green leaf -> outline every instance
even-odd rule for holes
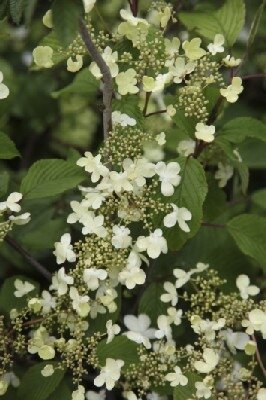
[[[10,14],[12,18],[12,19],[16,24],[20,24],[19,23],[21,19],[23,10],[24,0],[10,0]]]
[[[195,383],[197,382],[201,382],[202,378],[196,374],[192,373],[185,374],[189,380],[187,386],[178,386],[174,388],[173,399],[174,400],[187,400],[193,397],[192,395],[196,393]]]
[[[119,111],[126,114],[130,117],[135,119],[139,125],[143,125],[144,121],[144,118],[139,106],[139,101],[138,97],[129,95],[125,96],[124,95],[122,100],[114,99],[112,104],[113,110],[114,111]]]
[[[256,13],[252,23],[250,31],[247,45],[247,49],[250,49],[253,43],[257,33],[261,20],[266,2],[266,0],[263,0]]]
[[[65,381],[62,381],[56,388],[53,392],[47,399],[48,400],[56,400],[60,399],[67,400],[71,400],[72,398],[72,394]]]
[[[256,192],[252,194],[252,201],[257,205],[263,209],[266,209],[266,189],[261,189],[263,190],[256,191]]]
[[[240,117],[232,120],[225,124],[221,129],[219,133],[219,138],[224,138],[231,142],[236,144],[242,142],[248,137],[255,138],[266,142],[266,125],[261,121],[254,118],[248,117]]]
[[[58,386],[62,380],[64,375],[64,370],[55,369],[55,371],[51,376],[47,377],[42,377],[41,371],[47,364],[47,362],[42,362],[28,369],[24,375],[21,381],[20,385],[18,389],[16,400],[23,400],[27,399],[34,400],[46,400],[55,390]],[[54,369],[56,364],[50,361],[49,364],[54,364]],[[62,394],[59,395],[62,396]]]
[[[195,29],[197,33],[213,41],[215,34],[224,34],[226,46],[232,46],[235,42],[245,22],[245,4],[243,0],[227,0],[223,6],[218,10],[214,12],[203,13],[201,12],[183,12],[179,13],[179,18],[184,25],[190,30]]]
[[[0,159],[11,159],[21,155],[20,154],[16,147],[14,143],[7,135],[2,132],[0,132]]]
[[[111,343],[106,344],[106,340],[100,342],[97,349],[97,356],[98,354],[100,365],[104,366],[106,362],[106,358],[110,358],[119,359],[123,360],[125,363],[124,368],[130,367],[130,365],[139,362],[139,358],[137,350],[137,345],[135,342],[131,341],[125,336],[116,336]]]
[[[58,219],[49,220],[45,221],[42,225],[37,227],[31,231],[27,234],[24,233],[24,230],[20,241],[22,245],[26,247],[31,250],[36,250],[40,251],[41,250],[52,249],[56,240],[64,233],[66,226],[64,218],[56,218]]]
[[[55,32],[61,43],[65,46],[69,45],[74,39],[78,33],[79,19],[84,11],[82,0],[54,0],[52,7],[53,23]]]
[[[166,313],[168,306],[167,304],[162,302],[160,299],[161,295],[166,292],[164,291],[163,284],[155,283],[151,283],[145,291],[140,300],[139,307],[139,314],[144,314],[148,315],[151,319],[152,325],[157,325],[157,320],[158,316]]]
[[[53,98],[57,98],[61,95],[68,94],[75,94],[93,96],[98,91],[99,87],[99,83],[96,79],[91,73],[88,69],[83,69],[83,70],[77,73],[72,83],[58,91],[52,93]]]
[[[208,191],[205,202],[203,207],[204,213],[204,222],[210,222],[212,221],[223,213],[226,207],[226,195],[224,191],[220,188],[218,187],[218,183],[216,179],[214,178],[212,174],[208,174],[207,178],[208,184]]]
[[[187,136],[194,138],[195,131],[195,127],[197,122],[196,118],[191,117],[189,118],[185,116],[185,112],[182,110],[177,110],[174,116],[173,115],[173,120],[174,122],[181,131],[185,132]]]
[[[69,162],[58,159],[44,159],[34,163],[22,181],[20,189],[21,193],[23,193],[25,199],[33,199],[49,197],[59,194],[78,185],[86,177],[81,168]]]
[[[179,250],[187,240],[195,235],[201,225],[203,214],[202,208],[208,189],[208,187],[204,170],[201,164],[195,158],[185,158],[181,157],[177,160],[181,167],[181,181],[174,194],[171,198],[168,198],[169,201],[175,204],[179,207],[186,207],[192,214],[192,220],[187,222],[190,228],[190,232],[186,233],[181,230],[178,225],[170,229],[165,228],[164,233],[168,243],[169,248],[172,250]]]
[[[19,275],[17,275],[10,278],[6,279],[1,287],[0,292],[0,312],[7,314],[13,309],[21,310],[27,305],[27,301],[29,297],[33,297],[39,294],[39,289],[39,283],[38,283],[27,277]],[[28,293],[30,294],[22,297],[14,297],[14,293],[16,289],[14,283],[16,279],[20,279],[24,282],[26,281],[34,285],[35,289]]]
[[[8,188],[9,180],[9,175],[7,171],[3,171],[5,172],[0,173],[0,197],[4,196],[6,193]]]
[[[247,255],[255,259],[264,269],[266,272],[266,245],[265,247],[266,239],[266,218],[261,217],[256,215],[244,214],[234,218],[226,224],[229,232],[234,239],[237,245],[242,252]]]

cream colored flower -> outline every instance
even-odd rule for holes
[[[195,137],[198,139],[208,143],[212,142],[214,139],[215,130],[215,126],[211,125],[209,126],[203,123],[197,123],[196,128]]]
[[[206,53],[206,51],[200,47],[201,43],[202,42],[200,38],[194,38],[190,41],[187,41],[187,40],[183,42],[182,47],[184,49],[185,53],[189,60],[197,60],[204,56]]]
[[[2,83],[3,79],[3,74],[0,70],[0,99],[4,99],[8,97],[9,93],[9,89],[8,88],[5,84]]]
[[[105,383],[107,390],[112,390],[120,377],[121,373],[121,369],[124,365],[124,361],[119,359],[116,360],[111,358],[107,358],[106,360],[106,364],[101,370],[100,374],[94,379],[94,385],[98,387],[102,387]]]
[[[43,24],[47,27],[51,29],[53,26],[52,15],[52,11],[50,8],[43,17]]]
[[[220,89],[220,92],[223,97],[225,97],[228,102],[233,103],[237,101],[240,93],[243,91],[242,80],[240,77],[235,77],[232,79],[232,83],[225,89]]]
[[[116,77],[115,80],[117,84],[119,94],[124,95],[128,94],[129,93],[135,94],[140,91],[139,90],[138,86],[137,88],[137,83],[136,72],[134,69],[130,68],[127,71],[119,73]]]
[[[214,350],[209,348],[205,348],[203,351],[203,360],[205,361],[195,361],[194,364],[195,369],[201,373],[203,373],[207,374],[213,370],[217,365],[219,360],[219,356]]]
[[[232,68],[237,66],[240,65],[240,64],[242,60],[240,59],[236,59],[232,56],[228,55],[222,60],[224,64],[228,67]]]
[[[224,36],[221,34],[216,34],[214,38],[214,42],[209,44],[207,47],[209,51],[212,55],[214,55],[218,53],[220,53],[224,51],[224,49],[223,45],[225,41]]]
[[[53,53],[53,49],[49,46],[37,46],[33,51],[33,57],[35,64],[39,67],[47,68],[51,68],[53,65],[54,64],[52,60]]]
[[[76,55],[76,61],[73,60],[72,57],[68,58],[67,63],[67,69],[69,72],[73,72],[73,73],[78,71],[82,68],[83,64],[83,59],[82,55]]]
[[[188,383],[188,379],[185,375],[184,376],[180,367],[176,366],[173,373],[168,373],[165,377],[166,380],[170,382],[170,386],[175,387],[180,385],[182,386],[186,386]]]
[[[190,139],[189,139],[187,140],[180,141],[177,147],[177,152],[181,155],[187,157],[195,152],[196,143],[194,140]]]

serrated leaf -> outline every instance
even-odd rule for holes
[[[266,209],[266,189],[262,189],[262,190],[257,191],[252,194],[252,201],[257,205],[263,209]]]
[[[47,364],[47,362],[42,362],[28,369],[22,378],[20,385],[18,389],[16,400],[24,400],[30,397],[30,400],[46,400],[55,390],[58,386],[62,380],[64,375],[64,371],[55,368],[56,364],[52,362],[48,363],[54,365],[55,372],[51,376],[47,377],[42,377],[41,371]]]
[[[247,214],[243,214],[234,218],[226,224],[229,232],[235,241],[240,250],[245,254],[255,259],[264,269],[266,272],[266,245],[265,247],[266,239],[266,218],[261,217],[256,215]]]
[[[98,344],[97,351],[97,356],[98,354],[100,365],[104,366],[106,362],[106,358],[110,358],[119,359],[123,360],[125,363],[124,368],[128,368],[131,364],[139,362],[139,358],[137,350],[137,344],[129,339],[125,336],[116,336],[111,343],[106,344],[106,340],[102,341]]]
[[[240,143],[248,137],[255,138],[266,142],[266,124],[259,120],[251,117],[240,117],[232,120],[225,124],[218,133],[220,138],[224,138],[233,143]]]
[[[17,275],[10,278],[6,279],[1,287],[0,292],[0,312],[7,314],[13,309],[21,310],[27,305],[27,301],[28,297],[32,297],[38,295],[39,291],[39,283],[38,283],[27,277],[21,275]],[[35,289],[29,293],[29,296],[28,296],[26,295],[22,297],[14,297],[14,293],[16,289],[14,283],[16,279],[20,279],[24,282],[26,281],[34,285]]]
[[[188,222],[190,228],[190,232],[186,233],[181,230],[178,225],[170,229],[165,227],[164,231],[164,235],[167,239],[168,245],[171,250],[177,250],[181,248],[187,240],[195,235],[201,225],[203,215],[203,211],[202,209],[204,200],[208,191],[208,187],[204,170],[200,163],[195,158],[185,158],[181,157],[175,161],[178,161],[181,167],[181,181],[174,194],[171,198],[167,198],[169,202],[175,203],[178,207],[186,207],[192,214],[192,220]]]
[[[163,287],[163,284],[157,283],[151,283],[145,291],[140,300],[139,307],[139,314],[145,314],[149,316],[151,320],[151,325],[157,325],[157,319],[159,315],[165,315],[168,307],[168,305],[160,300],[161,295],[166,292]]]
[[[22,245],[27,247],[30,250],[41,251],[53,248],[56,240],[64,233],[66,226],[65,220],[62,218],[58,218],[53,220],[48,220],[40,226],[42,227],[41,230],[38,225],[37,229],[33,230],[26,235],[23,231],[23,236],[20,241]]]
[[[23,10],[24,0],[10,0],[10,14],[11,16],[13,21],[18,25],[21,19]]]
[[[87,68],[77,73],[72,83],[65,87],[57,91],[52,93],[53,98],[57,98],[61,95],[68,94],[75,94],[92,96],[96,93],[99,88],[100,81],[97,81],[96,79]]]
[[[178,16],[182,23],[190,30],[196,29],[197,33],[211,40],[212,40],[216,34],[224,34],[226,46],[232,46],[235,42],[245,22],[245,4],[243,0],[227,0],[223,6],[218,10],[214,12],[210,12],[206,13],[198,12],[193,13],[189,12],[181,12]]]
[[[72,398],[72,393],[68,387],[66,382],[64,381],[62,381],[56,388],[53,392],[47,399],[48,400],[56,400],[60,399],[67,400],[71,400]]]
[[[78,32],[79,23],[79,19],[84,11],[84,8],[82,0],[54,0],[52,7],[53,23],[55,32],[61,43],[65,46],[69,45],[73,41],[76,36]]]
[[[11,159],[21,155],[20,154],[16,147],[14,143],[7,135],[2,132],[0,132],[0,159]]]
[[[71,163],[60,159],[51,159],[47,160],[43,159],[34,163],[22,181],[20,189],[21,193],[24,195],[24,199],[33,199],[49,197],[59,194],[78,185],[87,176],[83,173],[82,169]]]

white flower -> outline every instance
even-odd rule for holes
[[[173,212],[165,216],[163,221],[165,226],[169,228],[175,226],[177,222],[180,228],[180,229],[187,233],[190,232],[190,229],[186,222],[191,220],[192,216],[191,212],[186,208],[182,207],[180,208],[175,205],[176,204],[171,204],[173,208]]]
[[[166,54],[170,56],[170,58],[171,58],[177,54],[178,54],[180,46],[180,42],[179,38],[175,37],[174,36],[171,40],[167,38],[164,39],[165,46],[165,50]]]
[[[9,91],[8,87],[4,84],[2,83],[3,81],[3,74],[0,70],[0,99],[4,99],[8,97],[9,93]]]
[[[195,152],[196,143],[194,140],[190,139],[189,139],[187,140],[180,141],[177,147],[177,152],[181,155],[187,157]]]
[[[233,103],[237,101],[240,93],[243,91],[242,80],[240,77],[233,77],[231,85],[230,85],[225,89],[220,89],[220,92],[223,97],[225,97],[228,102]]]
[[[21,206],[18,204],[17,204],[22,198],[22,194],[17,192],[14,192],[10,194],[5,202],[0,202],[0,212],[8,210],[8,209],[13,212],[17,212],[21,211]]]
[[[80,158],[77,162],[77,166],[84,167],[85,171],[91,173],[91,181],[94,183],[98,181],[102,175],[103,177],[107,175],[109,171],[108,168],[103,165],[100,160],[101,160],[101,156],[99,153],[98,155],[94,157],[91,152],[85,152],[85,157]]]
[[[173,195],[174,191],[174,187],[178,186],[180,182],[181,178],[179,174],[180,170],[180,165],[176,162],[171,162],[167,164],[164,163],[164,162],[160,162],[155,165],[155,170],[159,177],[159,181],[161,181],[161,191],[164,196],[169,196]]]
[[[177,326],[181,324],[182,320],[182,316],[183,312],[182,309],[176,310],[176,308],[174,307],[170,307],[167,309],[168,319],[170,324],[172,324],[172,323]]]
[[[250,285],[250,280],[248,276],[243,274],[241,275],[239,275],[236,280],[236,285],[240,292],[241,297],[245,300],[248,299],[249,296],[256,296],[258,293],[259,295],[260,290],[257,286],[253,285]]]
[[[127,227],[123,226],[114,225],[112,229],[113,234],[112,237],[112,244],[115,248],[119,249],[123,249],[128,247],[130,246],[132,242],[132,238],[130,235],[130,231]]]
[[[195,382],[196,394],[197,398],[201,398],[208,399],[211,395],[212,393],[210,388],[206,383],[202,382]]]
[[[70,276],[65,273],[65,271],[64,267],[63,267],[59,269],[59,270],[52,278],[52,285],[51,283],[50,288],[51,290],[55,290],[58,292],[58,296],[60,296],[66,294],[68,289],[68,285],[72,285],[74,281],[73,277]]]
[[[44,360],[48,360],[53,359],[55,355],[55,351],[53,347],[54,345],[55,339],[53,336],[49,336],[47,329],[42,326],[36,330],[32,333],[32,337],[29,342],[28,349],[29,353],[34,354],[38,354],[40,358]]]
[[[43,23],[46,27],[51,29],[53,26],[52,15],[52,11],[50,8],[45,14],[42,19]]]
[[[144,156],[147,160],[155,162],[157,162],[163,159],[164,157],[164,152],[161,146],[160,146],[155,142],[146,142],[148,143],[144,143],[143,148],[144,152]]]
[[[77,390],[72,393],[72,400],[85,400],[85,388],[81,385],[79,385]]]
[[[4,395],[7,391],[8,387],[8,383],[2,378],[0,378],[0,396]]]
[[[137,343],[143,343],[143,345],[147,348],[151,348],[150,340],[148,339],[154,339],[155,337],[155,329],[149,327],[151,322],[150,319],[147,315],[143,314],[138,315],[140,316],[128,315],[124,316],[124,325],[130,330],[124,333],[128,338],[129,339]]]
[[[203,123],[197,123],[196,128],[195,137],[198,139],[208,143],[212,142],[214,139],[215,130],[215,126],[211,125],[209,126]]]
[[[94,380],[94,385],[98,387],[102,387],[105,383],[107,390],[112,390],[120,377],[121,373],[121,369],[124,365],[124,361],[122,360],[116,360],[111,358],[107,358],[105,367],[102,368],[100,374]]]
[[[257,400],[266,400],[266,388],[260,388],[257,394]]]
[[[167,341],[171,341],[172,339],[172,330],[170,326],[172,320],[171,317],[163,315],[160,315],[157,320],[157,324],[159,329],[155,331],[155,336],[157,339],[161,339],[164,337],[166,337]]]
[[[96,298],[100,300],[101,303],[112,313],[116,311],[117,307],[116,303],[115,303],[114,299],[118,296],[116,290],[112,288],[102,288],[100,287],[97,292],[96,297]]]
[[[174,306],[176,305],[178,301],[178,297],[175,285],[170,282],[165,282],[163,286],[164,286],[164,288],[167,293],[163,294],[162,294],[160,298],[162,302],[167,303],[167,302],[171,302],[171,305]]]
[[[184,49],[185,53],[189,60],[197,60],[204,56],[206,53],[206,51],[200,47],[201,43],[202,42],[200,38],[194,38],[190,41],[187,41],[187,40],[183,42],[182,47]]]
[[[37,46],[33,51],[33,57],[35,64],[39,67],[47,68],[51,68],[53,65],[54,64],[52,59],[53,53],[53,49],[49,46]]]
[[[79,71],[82,68],[83,64],[83,56],[81,55],[76,55],[76,61],[73,60],[72,57],[68,58],[67,63],[67,70],[74,73],[75,72]]]
[[[182,386],[186,386],[188,383],[188,379],[185,375],[184,376],[180,367],[176,366],[173,373],[168,373],[165,377],[166,380],[170,382],[170,386],[175,387],[180,385]]]
[[[165,134],[164,132],[159,133],[161,134],[156,135],[155,139],[157,143],[161,146],[162,146],[166,143]]]
[[[119,11],[122,18],[131,24],[131,25],[136,26],[140,23],[142,23],[146,25],[149,25],[146,19],[138,18],[133,16],[132,13],[124,9],[123,9]]]
[[[99,392],[92,391],[88,391],[86,394],[86,399],[89,400],[105,400],[106,396],[106,391],[104,389]]]
[[[74,262],[76,260],[76,256],[73,250],[73,246],[71,244],[71,237],[69,233],[65,233],[67,234],[62,235],[60,241],[55,243],[55,251],[52,253],[56,256],[56,260],[58,264],[63,264],[66,260],[70,262]]]
[[[73,213],[69,214],[68,218],[67,219],[67,223],[74,224],[72,223],[80,222],[81,219],[89,213],[88,210],[87,204],[84,202],[78,203],[80,202],[75,201],[71,201],[70,204],[71,207],[73,211]]]
[[[108,320],[106,324],[107,334],[107,339],[106,343],[110,343],[113,339],[114,337],[120,333],[121,329],[118,324],[113,324],[112,320]]]
[[[103,269],[89,268],[90,269],[85,269],[83,273],[83,279],[84,281],[87,285],[89,290],[97,290],[100,284],[100,280],[102,281],[106,279],[107,277],[107,271]]]
[[[112,49],[108,46],[103,50],[102,57],[109,68],[112,77],[116,77],[118,74],[118,70],[119,72],[118,66],[116,63],[118,60],[118,55],[117,51],[113,52],[112,53]],[[92,62],[90,65],[89,69],[92,74],[98,79],[102,78],[102,74],[96,62]]]
[[[154,258],[152,259],[158,258],[161,253],[161,252],[165,254],[167,253],[167,244],[166,240],[162,235],[162,230],[160,229],[156,229],[155,231],[151,233],[148,237],[141,236],[137,238],[137,240],[136,244],[139,250],[142,251],[146,251],[150,258]]]
[[[192,61],[188,61],[190,62],[186,63],[184,58],[178,57],[173,65],[169,67],[169,71],[172,75],[174,77],[173,81],[176,83],[181,83],[187,74],[189,74],[193,71],[194,71],[196,64]]]
[[[104,237],[107,235],[107,231],[105,227],[103,226],[104,222],[104,216],[102,215],[95,216],[94,212],[89,212],[89,213],[80,219],[80,221],[84,226],[82,229],[82,233],[85,235],[90,234],[94,234],[98,236],[99,237]]]
[[[191,318],[191,326],[195,333],[199,334],[203,334],[205,335],[205,339],[209,342],[214,340],[215,338],[215,331],[219,331],[220,330],[224,327],[225,323],[225,319],[223,318],[218,319],[218,321],[211,321],[208,319],[205,320],[201,318],[201,317],[197,315],[193,315]]]
[[[89,13],[93,8],[96,2],[96,0],[83,0],[84,7],[85,11],[85,13]]]
[[[228,164],[224,164],[220,162],[218,164],[218,169],[215,173],[215,179],[217,179],[219,181],[218,186],[222,188],[223,187],[225,187],[228,181],[233,175],[234,170],[232,166]]]
[[[243,60],[239,59],[236,59],[232,56],[228,55],[222,60],[225,65],[231,68],[238,66],[241,62]]]
[[[164,88],[165,84],[170,82],[172,76],[168,73],[164,74],[158,74],[155,79],[153,77],[145,76],[143,78],[143,90],[147,92],[152,92],[154,93],[162,91]]]
[[[14,288],[15,286],[16,290],[14,293],[14,296],[19,298],[24,296],[35,289],[35,286],[32,284],[26,281],[24,281],[24,282],[19,279],[16,279],[14,283]]]
[[[171,119],[176,113],[176,108],[171,104],[166,107],[167,113],[167,114]]]
[[[109,181],[106,181],[107,185],[111,188],[111,191],[114,191],[119,194],[123,191],[132,191],[133,187],[129,180],[129,178],[126,172],[123,172],[111,171],[109,177]],[[105,182],[103,180],[102,184],[104,189],[105,185],[104,187]]]
[[[234,332],[230,329],[226,329],[228,330],[222,332],[222,335],[225,337],[226,343],[228,347],[233,354],[236,354],[236,349],[240,350],[244,350],[244,349],[246,345],[249,341],[250,340],[249,336],[245,333],[241,332]]]
[[[207,374],[213,370],[217,365],[219,360],[219,356],[213,349],[209,348],[205,348],[203,351],[203,360],[205,361],[195,361],[194,364],[195,369],[201,373],[203,373]]]
[[[2,378],[3,378],[4,381],[7,382],[8,385],[12,385],[15,389],[16,388],[20,385],[20,380],[16,374],[12,371],[11,372],[5,373]]]
[[[243,320],[242,322],[242,326],[247,328],[246,331],[249,335],[253,335],[254,331],[259,331],[261,332],[264,339],[266,339],[266,312],[263,311],[259,309],[254,309],[248,313],[248,320]]]
[[[31,214],[27,212],[28,213],[21,214],[17,216],[10,215],[9,220],[13,222],[13,224],[18,225],[24,225],[28,223],[31,219]]]
[[[82,317],[86,317],[88,314],[90,310],[90,307],[89,302],[90,298],[86,295],[82,296],[83,295],[79,295],[78,291],[75,287],[71,286],[70,289],[70,298],[72,299],[72,303],[73,309],[77,311],[78,314]]]
[[[44,290],[42,293],[41,305],[42,305],[43,312],[44,314],[48,313],[53,309],[56,307],[56,298],[51,295],[49,291]]]
[[[187,272],[181,269],[177,268],[178,269],[174,269],[173,273],[176,278],[177,278],[176,283],[176,288],[180,288],[186,284],[190,279],[191,275],[191,272]]]
[[[136,285],[140,285],[144,283],[146,279],[146,275],[145,273],[140,267],[136,266],[131,266],[127,265],[119,274],[118,276],[119,282],[123,284],[129,289],[133,289]]]
[[[131,68],[130,67],[127,71],[119,73],[116,77],[115,80],[118,86],[118,90],[119,94],[124,95],[128,94],[129,93],[135,94],[140,90],[137,86],[137,81],[136,74],[137,74],[135,70]]]
[[[214,38],[214,42],[209,44],[207,47],[209,51],[212,55],[216,55],[215,54],[224,52],[224,48],[223,45],[225,41],[224,36],[221,34],[216,34]]]
[[[135,160],[134,161],[128,158],[123,161],[123,167],[127,177],[133,183],[137,185],[137,187],[143,187],[146,183],[146,179],[149,178],[153,177],[155,174],[155,165],[152,163],[143,158],[139,158]]]
[[[209,268],[209,264],[201,263],[203,262],[199,262],[196,264],[196,268],[191,270],[191,273],[200,273],[204,271]]]
[[[83,193],[84,196],[85,194],[85,199],[83,200],[81,204],[87,207],[92,207],[90,208],[96,209],[100,208],[103,203],[108,195],[107,191],[106,193],[100,191],[95,188],[90,187],[84,188],[86,187],[79,186],[79,188]]]
[[[41,371],[42,376],[47,377],[51,376],[51,374],[52,376],[54,372],[54,368],[52,364],[47,364]]]
[[[136,121],[135,119],[130,117],[126,114],[119,111],[114,111],[112,114],[112,121],[114,126],[116,126],[118,124],[124,127],[129,126],[135,126],[137,122]]]

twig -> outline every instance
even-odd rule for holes
[[[147,113],[146,112],[145,117],[149,117],[157,114],[162,114],[167,112],[167,111],[165,108],[164,110],[160,110],[153,112]]]
[[[241,78],[242,80],[246,80],[260,78],[266,78],[266,74],[260,73],[262,74],[257,74],[242,76]]]
[[[128,0],[130,7],[132,13],[134,17],[136,17],[138,13],[138,0]]]
[[[150,96],[151,96],[151,92],[146,92],[145,104],[143,110],[143,116],[146,117],[147,115],[147,110],[149,102]]]
[[[35,259],[32,257],[30,253],[26,250],[18,243],[11,237],[8,234],[5,238],[5,241],[20,254],[35,268],[38,272],[48,280],[51,281],[52,275],[48,270]]]
[[[256,357],[259,365],[264,376],[266,377],[266,367],[265,367],[261,358],[260,351],[259,353],[258,344],[255,336],[253,333],[252,338],[253,340],[256,344]]]
[[[104,107],[103,116],[103,122],[104,138],[108,137],[108,133],[112,130],[112,109],[111,105],[112,101],[113,91],[112,77],[109,68],[97,48],[93,41],[87,28],[86,24],[82,18],[80,21],[80,33],[83,40],[92,58],[95,62],[99,68],[103,77],[103,103]]]
[[[212,223],[202,222],[201,225],[206,227],[221,228],[226,228],[226,225],[222,224],[218,224]]]

